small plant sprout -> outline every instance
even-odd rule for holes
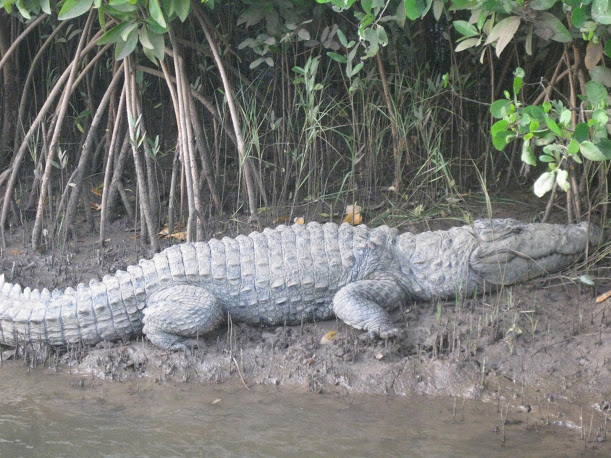
[[[524,311],[520,312],[525,315],[529,320],[530,326],[530,333],[532,338],[534,339],[537,328],[538,326],[539,320],[540,319],[535,317],[536,313],[536,310],[528,310]]]

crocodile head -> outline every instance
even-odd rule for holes
[[[469,258],[469,266],[473,275],[489,284],[502,285],[509,285],[523,281],[567,267],[585,252],[589,243],[596,244],[601,240],[601,231],[598,227],[584,223],[572,225],[563,225],[539,223],[524,223],[511,219],[489,221],[483,220],[475,222],[472,230],[477,242]]]
[[[460,290],[468,294],[472,293],[482,285],[510,285],[561,269],[569,265],[585,252],[589,243],[598,243],[601,238],[601,231],[597,227],[584,223],[573,225],[537,224],[522,223],[512,219],[479,220],[470,226],[456,227],[446,231],[427,232],[415,235],[410,233],[401,234],[398,239],[398,256],[401,269],[410,283],[409,289],[414,297],[424,299],[439,297],[450,297]]]

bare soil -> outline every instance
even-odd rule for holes
[[[401,395],[417,393],[450,396],[460,399],[481,399],[496,402],[501,410],[505,407],[531,413],[533,420],[579,428],[594,425],[590,432],[590,440],[603,440],[611,427],[607,419],[611,414],[611,299],[596,304],[596,295],[611,288],[608,272],[603,267],[592,273],[596,280],[596,289],[575,281],[582,272],[570,272],[473,298],[457,297],[454,301],[410,304],[394,314],[394,319],[404,330],[401,336],[388,341],[370,340],[367,335],[334,321],[275,328],[259,328],[233,322],[201,340],[200,346],[188,353],[161,351],[144,340],[100,344],[94,348],[77,348],[62,354],[48,353],[43,365],[85,377],[96,377],[113,380],[147,377],[156,381],[174,380],[201,383],[221,383],[229,379],[241,379],[246,387],[258,384],[283,385],[316,392],[365,393]],[[21,228],[13,231],[8,238],[9,247],[2,253],[0,267],[11,281],[32,287],[63,288],[122,269],[149,254],[123,219],[113,222],[104,247],[82,228],[78,230],[78,239],[62,249],[48,246],[44,252],[32,252]],[[211,223],[211,237],[253,230],[247,223]],[[13,349],[1,348],[3,360],[21,356]]]

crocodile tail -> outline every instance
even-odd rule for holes
[[[22,289],[20,285],[5,282],[4,275],[0,275],[0,344],[15,346],[31,343],[43,343],[54,346],[65,346],[81,344],[90,345],[106,340],[115,340],[141,332],[140,312],[136,307],[129,314],[122,297],[119,282],[114,276],[106,276],[102,282],[92,280],[88,286],[81,284],[76,289],[68,288],[63,291],[55,290],[51,293],[47,289],[39,290]]]

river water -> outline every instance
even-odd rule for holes
[[[608,442],[586,452],[578,431],[544,426],[533,427],[534,418],[530,418],[528,429],[526,413],[508,412],[513,424],[506,426],[504,443],[502,430],[495,431],[502,422],[496,406],[479,402],[448,399],[431,399],[423,397],[343,396],[332,394],[316,394],[267,386],[255,386],[249,391],[238,382],[212,386],[189,383],[159,383],[146,379],[112,382],[60,373],[40,368],[31,371],[20,362],[4,362],[0,367],[0,457],[36,456],[113,457],[152,456],[466,456],[577,456],[609,456]]]

